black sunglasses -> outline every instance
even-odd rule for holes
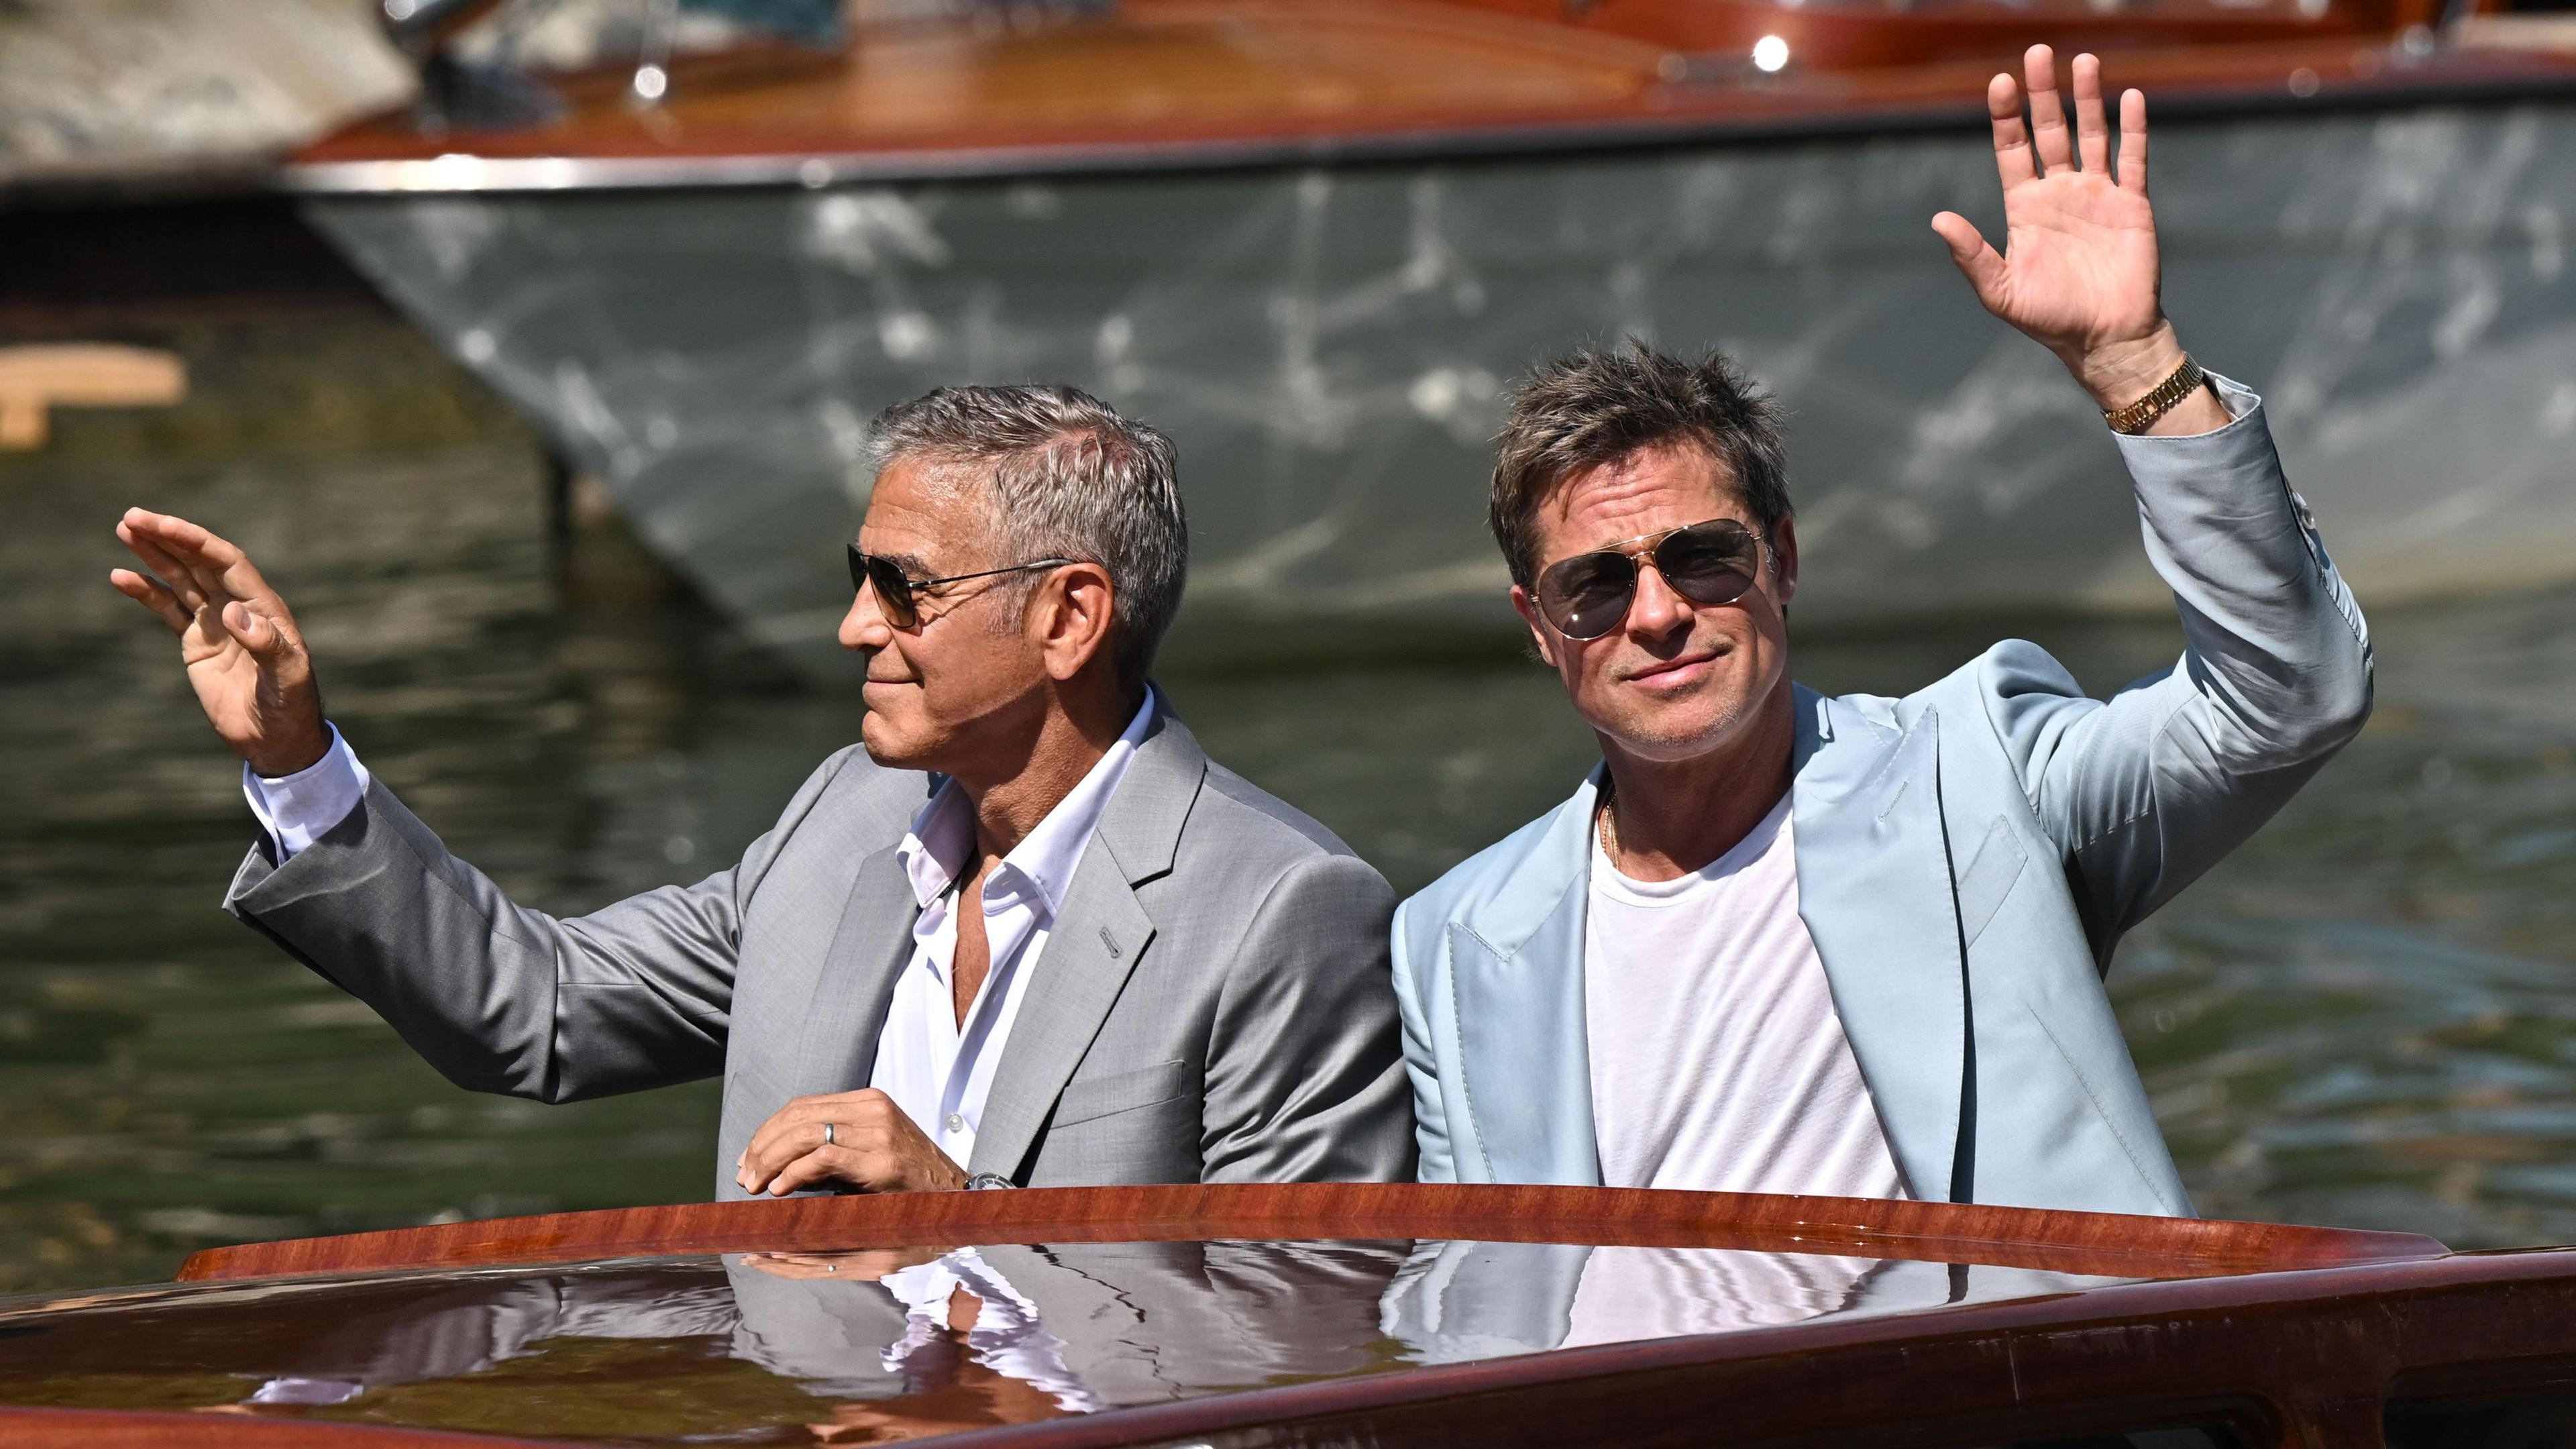
[[[970,580],[1075,563],[1075,559],[1049,558],[1003,568],[937,578],[913,579],[891,560],[864,553],[853,543],[846,546],[854,592],[864,592],[873,587],[887,621],[896,628],[909,629],[919,623],[918,591]]]
[[[1735,519],[1716,519],[1674,529],[1563,559],[1540,573],[1536,593],[1539,611],[1552,627],[1571,640],[1592,640],[1608,634],[1623,621],[1635,599],[1641,559],[1650,557],[1657,572],[1676,593],[1700,606],[1722,605],[1741,597],[1753,587],[1763,565],[1764,545],[1758,534]]]

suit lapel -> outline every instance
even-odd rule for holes
[[[1040,1129],[1116,1003],[1132,971],[1156,933],[1152,920],[1136,901],[1115,860],[1096,838],[1075,876],[1032,976],[989,1090],[969,1170],[1016,1177]]]
[[[1488,1181],[1599,1185],[1601,1180],[1590,1090],[1584,959],[1591,834],[1597,791],[1597,770],[1556,813],[1505,885],[1450,927],[1450,959],[1465,1097],[1472,1104],[1474,1137]]]
[[[1038,957],[988,1093],[969,1170],[1017,1177],[1067,1081],[1083,1059],[1157,932],[1155,923],[1136,897],[1134,887],[1170,871],[1179,838],[1207,771],[1207,757],[1177,718],[1161,710],[1105,807]]]
[[[1901,730],[1801,690],[1801,733],[1793,813],[1801,912],[1823,963],[1835,1008],[1911,1192],[1922,1200],[1949,1200],[1956,1189],[1966,1051],[1967,1008],[1956,912],[1940,805],[1936,714],[1928,710]]]
[[[812,993],[799,1042],[789,1096],[847,1091],[866,1086],[897,977],[912,951],[911,923],[919,912],[893,844],[863,860]]]

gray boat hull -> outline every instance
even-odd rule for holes
[[[946,381],[1071,380],[1177,438],[1196,543],[1188,633],[1256,620],[1335,652],[1363,626],[1508,624],[1500,565],[1482,527],[1482,495],[1503,387],[1531,362],[1581,342],[1640,335],[1667,347],[1722,346],[1768,382],[1793,410],[1792,471],[1803,545],[1802,619],[1861,623],[1994,608],[2163,609],[2139,548],[2123,475],[2099,417],[2050,356],[1983,314],[1925,223],[1946,206],[2001,235],[1996,180],[1982,136],[1925,134],[1475,160],[884,185],[314,198],[314,218],[382,287],[609,487],[649,541],[761,638],[820,673],[845,667],[830,639],[848,593],[838,547],[865,503],[864,423],[878,407]],[[2566,233],[2576,221],[2576,106],[2530,104],[2186,122],[2157,132],[2156,191],[2169,313],[2203,362],[2264,390],[2286,463],[2364,600],[2550,581],[2576,573],[2576,296]]]

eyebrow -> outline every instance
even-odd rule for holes
[[[920,557],[906,553],[878,553],[873,556],[892,564],[909,578],[918,580],[936,577],[935,571]],[[861,553],[870,552],[863,547]]]

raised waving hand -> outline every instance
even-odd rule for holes
[[[314,765],[329,748],[329,736],[309,654],[289,608],[238,547],[191,521],[136,508],[127,511],[114,531],[147,570],[115,569],[110,584],[155,613],[179,637],[181,658],[198,700],[219,736],[258,773],[275,779]]]
[[[2058,91],[2054,53],[2045,45],[2031,47],[2025,57],[2031,118],[2024,122],[2022,89],[2008,73],[1993,78],[1987,96],[2005,208],[2005,250],[1999,254],[1966,218],[1945,210],[1931,221],[1986,309],[2053,351],[2106,411],[2147,394],[2179,365],[2184,354],[2161,308],[2158,244],[2148,192],[2148,139],[2145,97],[2134,88],[2121,95],[2116,170],[2097,57],[2078,54],[2071,68],[2076,126],[2070,133]],[[2173,410],[2151,431],[2204,431],[2227,422],[2225,410],[2206,391]]]

